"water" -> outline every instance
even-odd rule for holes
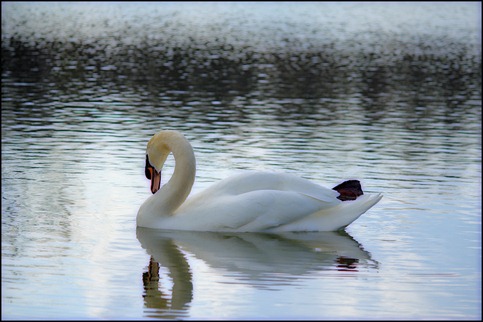
[[[305,3],[229,4],[56,4],[2,3],[2,319],[148,319],[152,318],[217,319],[481,319],[481,76],[480,3],[404,4]],[[384,199],[342,232],[281,234],[168,233],[135,228],[135,216],[140,205],[149,195],[149,183],[144,176],[145,146],[151,135],[162,129],[182,130],[194,147],[198,167],[194,193],[220,179],[243,170],[269,170],[289,172],[329,187],[349,178],[360,179],[366,192],[383,192]],[[174,168],[170,158],[164,173],[164,184]]]

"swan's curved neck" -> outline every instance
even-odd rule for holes
[[[170,214],[176,210],[186,199],[190,193],[195,179],[196,169],[196,162],[193,150],[189,142],[182,136],[172,136],[158,144],[172,152],[175,160],[175,168],[172,176],[168,183],[163,186],[153,197],[159,201],[159,206],[163,213]]]

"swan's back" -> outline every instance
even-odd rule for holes
[[[209,198],[218,197],[224,195],[239,195],[250,192],[269,190],[296,192],[327,202],[333,203],[339,194],[338,192],[313,183],[309,180],[285,173],[252,171],[247,171],[219,181],[202,192],[188,199],[185,204],[187,204],[200,198]]]
[[[170,229],[213,231],[327,231],[336,230],[349,224],[378,201],[368,195],[362,196],[353,201],[341,201],[337,198],[338,192],[315,184],[307,180],[288,174],[264,172],[247,172],[221,181],[200,193],[188,199],[175,213],[172,218],[164,223],[164,227]],[[346,211],[339,215],[338,211]]]

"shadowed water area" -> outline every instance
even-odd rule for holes
[[[98,3],[2,3],[2,319],[385,319],[481,319],[481,4],[474,3]],[[181,130],[192,144],[198,162],[194,192],[200,191],[216,181],[244,170],[285,171],[330,188],[349,178],[361,181],[364,192],[383,193],[385,198],[343,231],[322,233],[244,234],[169,232],[136,229],[136,212],[150,193],[144,170],[146,142],[160,129]],[[166,183],[172,173],[174,160],[169,158],[161,182]]]

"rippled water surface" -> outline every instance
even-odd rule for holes
[[[479,3],[406,4],[316,3],[153,3],[149,4],[107,3],[84,4],[2,3],[2,319],[361,319],[481,319],[481,7]],[[170,232],[136,229],[135,219],[138,208],[150,194],[148,180],[144,177],[145,146],[151,135],[162,129],[180,129],[192,143],[197,159],[196,193],[213,182],[243,170],[268,170],[289,172],[329,187],[351,178],[360,179],[366,192],[383,192],[383,200],[341,232],[268,234],[241,234]],[[173,171],[173,159],[168,159],[163,184]]]

